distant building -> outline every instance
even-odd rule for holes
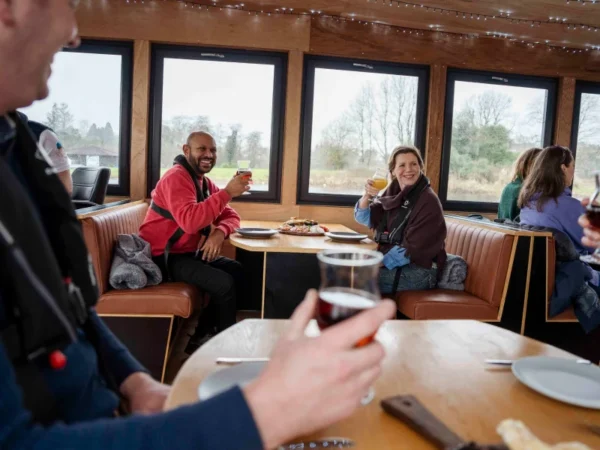
[[[67,154],[73,165],[95,166],[114,167],[118,167],[118,162],[119,154],[118,149],[110,149],[92,145],[75,148],[67,148]]]

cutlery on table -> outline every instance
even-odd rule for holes
[[[411,395],[401,395],[382,400],[381,404],[384,410],[389,414],[399,419],[411,428],[434,444],[438,448],[442,450],[509,450],[507,446],[503,444],[478,444],[474,442],[466,442],[451,430],[418,401],[417,398]]]
[[[512,364],[517,360],[503,359],[487,359],[486,358],[485,363],[491,365],[508,366],[512,366]],[[579,364],[592,364],[591,361],[584,359],[576,359],[578,360],[573,360],[574,363]]]
[[[216,364],[223,365],[233,365],[248,362],[268,362],[270,358],[266,357],[218,357],[216,360]]]
[[[355,442],[353,440],[346,438],[341,438],[337,437],[335,438],[327,438],[308,441],[294,443],[283,445],[278,447],[277,450],[289,450],[312,449],[319,449],[342,448],[350,448],[355,446]]]

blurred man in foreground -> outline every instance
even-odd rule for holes
[[[379,374],[384,351],[379,343],[356,349],[354,343],[371,334],[396,311],[389,301],[327,330],[318,338],[306,338],[302,332],[315,311],[316,295],[313,291],[296,311],[287,332],[272,354],[271,362],[259,378],[243,389],[234,388],[205,402],[160,414],[170,388],[155,381],[104,325],[95,312],[96,285],[80,229],[68,195],[43,153],[39,151],[35,137],[14,111],[48,95],[47,83],[53,56],[64,45],[78,45],[74,0],[0,0],[0,219],[0,446],[3,450],[72,448],[99,449],[269,449],[294,437],[317,430],[350,415],[358,407],[362,395]],[[120,398],[128,403],[132,416],[114,418]]]

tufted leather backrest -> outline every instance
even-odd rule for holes
[[[465,283],[465,291],[482,299],[494,306],[500,307],[505,285],[510,275],[509,271],[512,251],[515,236],[464,221],[447,219],[447,230],[446,249],[448,253],[461,256],[468,263],[468,271]]]
[[[137,233],[144,219],[149,206],[145,202],[139,204],[101,213],[97,215],[85,218],[81,221],[85,240],[95,268],[100,294],[104,294],[109,288],[108,280],[109,276],[113,253],[114,245],[119,234],[132,234]]]

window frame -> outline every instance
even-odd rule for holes
[[[448,188],[453,121],[455,85],[455,81],[474,82],[497,85],[544,89],[548,89],[548,97],[545,114],[545,123],[543,147],[552,145],[556,120],[558,82],[556,78],[532,76],[497,72],[479,71],[451,68],[447,73],[443,136],[442,159],[439,188],[439,198],[445,211],[476,212],[497,213],[499,202],[480,202],[456,200],[447,200]]]
[[[297,196],[297,204],[305,204],[335,206],[354,206],[361,196],[346,194],[318,194],[309,192],[311,154],[315,79],[316,68],[396,75],[413,76],[418,77],[417,92],[417,106],[415,120],[415,146],[420,149],[425,161],[425,151],[428,105],[430,68],[428,65],[418,65],[346,58],[342,58],[307,54],[304,58],[304,68],[302,102],[300,147],[298,169]]]
[[[117,184],[109,184],[107,190],[107,195],[112,196],[130,196],[130,158],[131,136],[132,107],[133,59],[133,42],[125,41],[108,41],[84,39],[79,47],[75,48],[66,48],[61,51],[73,53],[82,53],[106,55],[117,55],[121,56],[121,84],[120,88],[121,94],[119,131],[119,175]]]
[[[271,152],[269,166],[269,191],[251,191],[251,195],[237,197],[234,202],[267,203],[281,203],[281,187],[286,98],[288,57],[287,53],[246,50],[226,48],[218,48],[198,46],[162,44],[152,44],[151,53],[150,102],[149,139],[148,180],[148,197],[160,179],[160,171],[164,69],[164,62],[165,58],[204,61],[222,61],[261,64],[272,64],[274,68],[273,96],[271,130]]]
[[[592,94],[600,96],[600,82],[585,81],[577,80],[575,88],[574,107],[572,129],[571,128],[570,148],[573,154],[574,159],[576,160],[577,144],[579,131],[582,95],[585,93]]]

